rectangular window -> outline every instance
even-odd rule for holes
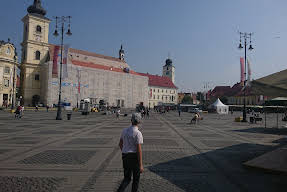
[[[122,100],[121,107],[124,107],[124,100]]]
[[[159,96],[158,94],[158,98],[159,100]]]
[[[4,73],[6,74],[10,74],[10,67],[5,67]]]
[[[36,74],[35,76],[35,80],[40,80],[39,74]]]
[[[9,80],[8,79],[4,79],[4,85],[5,87],[9,87]]]

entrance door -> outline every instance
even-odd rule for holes
[[[3,106],[7,106],[8,104],[8,94],[3,94]]]

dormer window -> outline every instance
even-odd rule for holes
[[[36,32],[41,33],[41,26],[37,25],[36,28]]]

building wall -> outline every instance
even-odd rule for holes
[[[148,103],[148,95],[146,94],[148,91],[148,78],[141,76],[128,73],[123,73],[93,68],[79,66],[72,64],[68,64],[67,68],[68,74],[68,78],[62,80],[62,100],[72,104],[72,106],[77,106],[77,100],[79,104],[81,99],[89,98],[93,98],[97,103],[101,100],[105,100],[111,106],[117,106],[119,99],[121,107],[128,108],[133,108],[141,102]],[[58,103],[59,79],[52,77],[52,61],[43,64],[41,75],[43,79],[41,94],[43,98],[42,102],[51,106]],[[78,82],[80,82],[80,93],[78,93]]]
[[[254,95],[250,96],[246,96],[246,105],[258,105],[262,104],[263,101],[260,100],[260,96]],[[234,96],[232,97],[228,97],[228,104],[233,105],[243,105],[244,103],[244,96]]]
[[[153,86],[149,86],[149,93],[148,91],[149,98],[148,107],[153,108],[155,107],[153,106],[157,106],[164,103],[175,104],[177,104],[177,89],[173,88],[159,87]]]
[[[12,44],[8,43],[4,44],[5,45],[0,46],[0,107],[2,106],[4,101],[3,98],[4,95],[8,97],[7,105],[8,103],[8,105],[12,103],[12,98],[14,95],[14,100],[15,102],[16,94],[16,78],[17,80],[16,70],[18,65],[17,60],[17,56],[16,58],[16,62],[14,58],[15,54],[15,48]],[[15,78],[14,81],[14,92],[13,89],[13,74]],[[14,67],[15,64],[15,69]]]

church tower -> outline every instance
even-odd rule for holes
[[[168,77],[173,81],[171,82],[175,83],[175,68],[172,63],[172,60],[168,58],[167,60],[166,58],[166,63],[163,67],[163,72],[162,76],[164,76]]]
[[[122,44],[121,47],[119,51],[119,59],[123,61],[124,61],[124,57],[125,55]]]
[[[48,40],[50,20],[45,17],[46,11],[41,5],[41,0],[34,0],[33,5],[29,6],[27,10],[28,14],[22,19],[23,24],[24,22],[23,40],[21,44],[22,48],[21,74],[21,95],[23,98],[22,103],[24,102],[25,105],[32,105],[41,101],[40,94],[41,78],[41,64],[44,63],[47,59],[49,48]]]

